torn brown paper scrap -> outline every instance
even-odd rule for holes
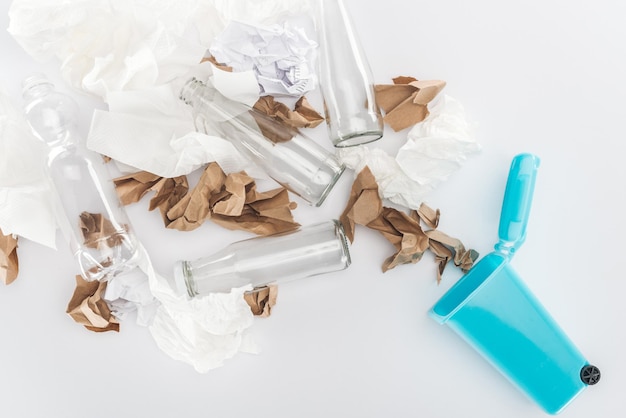
[[[150,190],[152,186],[162,178],[154,174],[143,171],[116,178],[113,181],[115,185],[118,196],[122,204],[126,205],[137,202]]]
[[[198,228],[210,215],[210,204],[209,200],[212,194],[220,192],[226,180],[226,175],[217,163],[211,162],[204,170],[197,184],[190,193],[187,194],[167,212],[167,217],[171,222],[166,228],[188,231]]]
[[[278,286],[276,285],[267,285],[269,286],[260,287],[244,293],[244,298],[250,307],[253,315],[263,317],[268,317],[271,315],[271,311],[277,300]]]
[[[111,248],[120,245],[124,238],[107,218],[101,214],[97,213],[92,213],[84,211],[79,216],[79,225],[81,229],[86,247],[98,249],[107,247]]]
[[[382,200],[378,193],[378,187],[376,180],[368,166],[365,166],[358,174],[353,184],[348,201],[344,210],[339,219],[350,242],[354,241],[354,233],[356,224],[366,225],[378,218],[382,211]]]
[[[436,256],[437,261],[439,265],[437,282],[441,281],[441,276],[448,262],[451,261],[465,273],[469,271],[478,257],[478,253],[474,249],[467,250],[460,240],[451,237],[441,231],[433,230],[424,232],[429,237],[431,249]]]
[[[382,266],[382,271],[385,272],[401,264],[417,263],[422,258],[424,251],[420,246],[418,236],[411,234],[404,234],[401,239],[401,247],[398,252],[385,260]]]
[[[107,285],[107,281],[86,281],[80,275],[76,275],[76,288],[68,305],[66,311],[75,321],[91,331],[99,332],[112,331],[119,331],[119,323],[110,310],[103,298]]]
[[[163,221],[166,227],[171,223],[170,219],[167,217],[167,213],[186,196],[189,190],[188,180],[186,176],[180,176],[172,178],[162,178],[150,188],[155,194],[149,203],[149,211],[159,208]]]
[[[427,204],[422,203],[417,211],[411,211],[412,218],[413,217],[417,216],[417,218],[426,224],[429,228],[435,229],[438,227],[440,216],[440,209],[433,209],[426,205]]]
[[[376,85],[375,89],[376,101],[385,113],[383,120],[396,131],[400,131],[424,120],[429,114],[427,105],[436,97],[445,86],[445,81],[439,80],[418,80],[412,77],[399,76],[393,79],[394,84],[388,85]]]
[[[268,95],[260,98],[255,104],[253,108],[278,121],[292,128],[313,128],[319,125],[324,119],[310,104],[304,96],[297,101],[293,110],[283,103],[275,100],[273,96]]]
[[[408,214],[397,209],[382,206],[382,202],[377,193],[377,186],[369,168],[365,166],[355,179],[348,202],[340,219],[348,236],[352,242],[354,238],[354,229],[356,224],[364,225],[371,229],[379,231],[396,249],[396,253],[386,259],[382,264],[383,273],[401,264],[416,263],[422,259],[424,253],[428,250],[432,251],[438,264],[438,270],[437,281],[441,281],[441,276],[447,263],[451,260],[465,272],[469,270],[478,256],[477,252],[473,250],[466,251],[461,241],[434,229],[425,232],[421,226],[421,221],[433,229],[439,225],[440,213],[439,209],[433,209],[423,203],[417,211],[412,211]]]
[[[244,230],[252,232],[258,235],[267,235],[285,232],[297,229],[301,225],[295,222],[291,210],[296,207],[295,202],[290,202],[287,190],[283,188],[279,188],[265,192],[260,192],[256,191],[256,184],[252,184],[246,195],[246,204],[240,216],[226,216],[214,213],[210,220],[219,224],[224,227],[233,230]]]
[[[297,203],[290,200],[287,190],[283,188],[278,188],[262,193],[256,192],[247,194],[250,196],[254,196],[256,198],[248,200],[248,205],[260,216],[274,219],[290,223],[294,225],[298,225],[294,219],[292,211],[297,208]]]
[[[224,185],[225,192],[228,193],[227,197],[218,202],[212,207],[213,213],[228,216],[239,216],[242,212],[247,198],[246,187],[254,182],[254,179],[247,175],[246,173],[241,172],[229,174],[226,178]]]
[[[0,279],[5,285],[9,285],[17,278],[19,271],[19,264],[17,252],[18,242],[18,238],[11,234],[5,236],[0,228]]]
[[[424,252],[428,247],[428,238],[422,229],[418,220],[394,208],[384,207],[380,219],[367,225],[368,228],[375,229],[382,233],[385,238],[399,250],[403,249],[403,237],[408,234],[416,236],[415,250],[419,252]]]

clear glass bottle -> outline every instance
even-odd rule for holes
[[[295,279],[342,270],[348,267],[351,261],[347,242],[343,228],[338,221],[334,220],[304,227],[292,232],[248,239],[231,244],[214,254],[195,261],[178,261],[175,266],[174,275],[178,291],[183,294],[188,293],[191,297],[216,292],[228,292],[233,288],[250,284],[254,287],[262,286],[272,283],[282,283]]]
[[[264,114],[243,104],[229,100],[219,93],[213,86],[193,78],[184,85],[180,93],[180,99],[192,107],[197,129],[207,133],[216,131],[230,141],[245,156],[262,168],[274,180],[313,206],[320,206],[343,172],[345,168],[334,155],[298,130],[284,125]]]
[[[129,221],[118,198],[103,158],[85,147],[77,128],[78,105],[72,98],[55,90],[54,85],[42,75],[34,75],[24,80],[23,85],[26,118],[35,135],[48,146],[47,173],[58,198],[56,202],[58,223],[79,265],[81,274],[87,280],[102,280],[134,267],[138,254],[137,242],[130,229]]]
[[[315,0],[317,8],[316,15],[316,22],[320,45],[319,72],[321,90],[324,100],[326,121],[331,141],[335,147],[350,147],[375,141],[383,137],[383,119],[375,98],[373,78],[370,67],[346,8],[342,0]]]

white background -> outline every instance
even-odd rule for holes
[[[626,398],[623,391],[626,372],[624,256],[626,252],[624,134],[626,116],[625,7],[620,0],[503,2],[494,0],[417,2],[394,0],[366,2],[346,0],[378,83],[387,83],[397,74],[448,81],[444,91],[462,102],[471,118],[479,123],[477,136],[484,149],[429,197],[429,204],[442,210],[440,229],[486,255],[495,243],[502,194],[511,158],[519,152],[532,152],[542,158],[526,242],[512,264],[588,359],[602,369],[603,377],[598,385],[587,389],[562,413],[562,417],[626,417]],[[353,265],[346,271],[281,285],[277,306],[269,319],[257,319],[251,331],[262,349],[260,355],[240,354],[209,374],[199,374],[189,365],[173,360],[158,349],[147,330],[127,319],[118,333],[94,334],[75,324],[64,312],[74,288],[75,266],[66,248],[54,251],[25,240],[19,241],[20,277],[10,286],[0,288],[0,417],[352,417],[540,417],[545,415],[448,329],[427,318],[427,310],[461,275],[451,266],[437,286],[433,257],[381,274],[380,265],[394,250],[378,233],[360,227],[352,250]],[[208,223],[194,232],[165,231],[158,212],[147,212],[147,199],[127,208],[134,227],[160,272],[168,275],[176,259],[197,259],[247,235]],[[0,32],[0,83],[18,101],[20,79],[29,73],[43,70],[63,88],[56,63],[37,64],[4,30]],[[293,214],[303,224],[340,216],[353,178],[348,171],[321,209],[300,205]],[[389,128],[380,144],[391,152],[405,140],[406,131],[394,135]],[[83,125],[86,133],[92,108],[103,104],[79,97],[84,106]],[[7,28],[9,0],[1,0],[0,27]],[[323,140],[323,128],[312,132]]]

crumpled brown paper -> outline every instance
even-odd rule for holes
[[[211,63],[218,68],[224,71],[231,72],[233,71],[232,67],[226,65],[222,63],[219,63],[214,56],[210,55],[209,56],[203,57],[200,62],[200,63],[207,62],[207,61]]]
[[[147,172],[143,171],[114,179],[117,192],[121,202],[125,205],[137,202],[147,193],[152,190],[155,194],[150,201],[149,206],[150,211],[159,208],[166,227],[171,221],[167,216],[168,211],[178,203],[187,193],[189,189],[188,181],[186,176],[180,176],[173,178],[166,178]]]
[[[0,279],[5,285],[9,285],[17,278],[19,271],[19,265],[17,253],[17,237],[12,235],[4,235],[1,229],[0,231]]]
[[[271,311],[277,300],[278,286],[276,285],[267,285],[269,286],[260,287],[244,293],[244,298],[250,307],[254,316],[267,317],[271,315]]]
[[[368,166],[366,165],[356,178],[353,184],[349,199],[345,209],[340,217],[340,221],[344,227],[345,234],[352,243],[354,239],[355,224],[367,225],[378,218],[382,211],[382,201],[378,193],[378,186],[375,179]]]
[[[374,177],[366,165],[354,181],[349,199],[345,209],[340,218],[347,237],[353,242],[355,225],[359,224],[378,231],[395,247],[396,253],[385,260],[382,266],[383,273],[401,264],[418,263],[427,249],[435,253],[435,260],[438,264],[437,282],[439,282],[446,266],[450,260],[465,273],[469,270],[479,255],[475,250],[466,250],[460,240],[451,237],[436,229],[439,223],[440,211],[431,208],[424,204],[416,211],[412,210],[409,214],[393,208],[383,206]],[[422,222],[432,229],[424,231],[421,226]]]
[[[207,165],[195,187],[189,193],[187,181],[184,176],[171,179],[163,178],[144,172],[121,177],[114,180],[123,204],[136,202],[150,190],[157,192],[150,202],[150,210],[160,207],[166,228],[188,231],[195,229],[208,219],[229,229],[240,229],[263,235],[289,231],[297,228],[299,224],[295,222],[291,211],[296,207],[295,202],[290,202],[287,190],[282,187],[265,192],[257,192],[255,180],[243,172],[226,175],[218,164],[214,162]]]
[[[418,80],[412,77],[401,76],[393,79],[394,84],[390,85],[375,85],[375,94],[377,103],[385,113],[383,120],[395,131],[399,131],[422,121],[429,115],[427,104],[433,100],[446,85],[445,81],[439,80]]]
[[[98,249],[106,247],[111,248],[122,244],[123,237],[117,233],[117,230],[109,220],[101,214],[96,214],[84,211],[80,215],[80,226],[84,240],[84,245],[89,248],[93,248]]]
[[[119,322],[112,314],[106,302],[103,298],[107,285],[107,281],[86,281],[80,275],[76,275],[76,288],[72,297],[68,304],[66,312],[78,323],[84,326],[89,330],[96,332],[114,331],[119,332]]]
[[[293,110],[283,103],[275,100],[273,96],[268,95],[260,98],[255,104],[253,108],[275,119],[288,126],[295,128],[313,128],[319,125],[324,119],[310,104],[304,95],[297,101]]]

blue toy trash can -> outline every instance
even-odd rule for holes
[[[597,383],[601,374],[598,369],[590,365],[541,304],[510,265],[511,258],[524,240],[539,159],[531,154],[520,154],[513,159],[507,183],[500,221],[499,234],[500,241],[495,245],[495,251],[485,256],[442,297],[430,311],[430,316],[454,330],[512,382],[547,412],[553,414],[560,412],[568,403],[588,385]]]

